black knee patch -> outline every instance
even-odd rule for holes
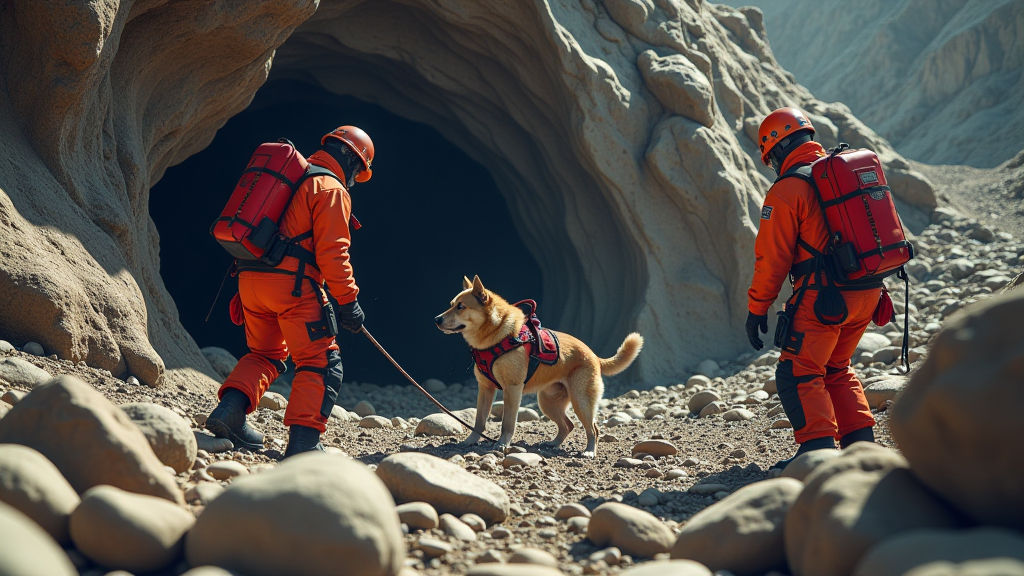
[[[300,366],[296,368],[296,373],[305,371],[308,372],[313,372],[321,375],[324,388],[324,395],[322,401],[320,413],[325,418],[329,418],[337,399],[343,379],[343,372],[342,359],[338,351],[334,350],[328,350],[326,354],[327,358],[327,366],[323,368],[312,367],[308,366]]]
[[[798,385],[812,380],[816,377],[813,375],[797,377],[793,375],[793,360],[788,360],[778,363],[776,371],[776,385],[783,408],[792,425],[794,430],[799,430],[806,426],[806,418],[799,395]]]

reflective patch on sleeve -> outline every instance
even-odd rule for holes
[[[771,216],[773,208],[772,206],[763,206],[761,214],[761,220],[769,220]]]

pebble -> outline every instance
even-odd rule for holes
[[[588,539],[597,546],[614,546],[626,553],[634,556],[653,557],[657,554],[668,552],[675,541],[675,536],[671,530],[656,517],[645,511],[621,503],[609,502],[598,507],[593,513],[588,528]]]
[[[277,411],[286,409],[288,402],[284,396],[275,392],[267,391],[259,401],[259,407]]]
[[[706,376],[698,374],[690,377],[686,382],[685,385],[686,388],[691,388],[695,386],[701,386],[706,388],[711,385],[711,380]]]
[[[741,408],[736,408],[725,412],[722,416],[725,421],[741,421],[750,420],[756,416],[748,410]]]
[[[513,564],[534,564],[556,568],[558,565],[558,561],[553,555],[546,551],[540,549],[529,547],[524,547],[514,552],[508,559],[508,563]]]
[[[237,461],[231,460],[222,460],[210,464],[205,470],[209,475],[218,480],[226,480],[240,476],[249,474],[247,467]]]
[[[773,422],[770,427],[773,429],[791,429],[792,427],[790,420],[783,418]]]
[[[470,512],[459,517],[462,522],[478,533],[483,532],[487,526],[485,521],[479,516]]]
[[[455,538],[461,541],[475,541],[477,538],[476,532],[470,527],[456,517],[450,514],[442,514],[439,519],[440,526],[446,534]]]
[[[362,418],[358,423],[358,427],[363,428],[394,428],[390,419],[377,415],[370,415]]]
[[[11,405],[15,405],[23,399],[28,393],[24,391],[11,389],[5,392],[0,399],[1,400]]]
[[[23,352],[36,356],[45,356],[45,351],[43,347],[39,344],[35,342],[27,342],[22,349]]]
[[[0,353],[4,353],[9,352],[16,350],[16,348],[6,340],[0,340]]]
[[[622,552],[616,547],[609,547],[593,553],[589,556],[589,561],[594,562],[602,561],[611,566],[618,565],[622,558]]]
[[[532,467],[540,465],[544,459],[541,455],[534,453],[512,453],[507,455],[506,455],[502,461],[502,466],[507,468],[514,465],[520,465],[524,467]]]
[[[671,470],[667,471],[664,477],[667,480],[671,480],[681,478],[685,478],[688,476],[687,472],[681,469],[676,468]]]
[[[540,420],[540,416],[535,410],[525,407],[521,407],[518,412],[518,422],[527,422],[538,421]]]
[[[504,556],[497,550],[493,549],[489,549],[475,558],[474,562],[479,564],[483,563],[504,563],[505,561]]]
[[[723,412],[727,406],[723,401],[715,401],[704,406],[699,413],[699,417],[704,418]]]
[[[708,405],[714,402],[721,400],[721,396],[716,392],[712,390],[702,390],[691,397],[687,404],[687,406],[691,413],[698,414]]]
[[[361,417],[371,416],[376,414],[376,410],[372,404],[364,400],[357,403],[353,409],[353,411]]]
[[[649,406],[644,413],[644,418],[649,420],[655,417],[660,415],[664,415],[668,413],[669,409],[666,405],[657,403]]]
[[[417,544],[418,549],[422,551],[429,558],[435,558],[443,556],[453,551],[453,547],[447,543],[433,538],[420,538]]]
[[[589,517],[578,516],[576,517],[569,518],[566,524],[568,532],[575,534],[586,533],[589,525],[590,519]]]
[[[444,413],[437,413],[426,416],[416,426],[414,434],[418,436],[421,435],[446,437],[462,435],[464,432],[464,426],[454,418]]]
[[[642,464],[642,460],[637,459],[633,458],[628,458],[624,457],[618,459],[613,466],[615,468],[636,468]]]
[[[721,484],[714,483],[710,484],[696,484],[690,487],[688,491],[689,493],[697,495],[711,495],[717,493],[717,492],[728,491],[728,486]]]
[[[589,518],[591,514],[590,510],[581,504],[575,503],[568,503],[560,506],[555,514],[555,518],[559,520],[564,520],[576,517],[584,517]]]
[[[430,530],[439,527],[439,518],[437,513],[433,506],[425,502],[408,502],[397,506],[396,511],[401,522],[407,525],[412,529],[421,530]]]
[[[495,527],[491,532],[491,537],[494,539],[503,539],[512,537],[512,533],[509,529],[502,527]]]
[[[0,358],[0,378],[13,385],[25,387],[31,389],[52,379],[52,375],[48,372],[20,358],[14,357],[7,357],[5,358]]]
[[[633,455],[641,453],[648,454],[657,457],[661,457],[670,456],[678,454],[678,449],[674,444],[666,440],[660,439],[653,439],[640,442],[635,445],[632,450]]]

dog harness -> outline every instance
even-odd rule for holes
[[[530,380],[540,364],[553,365],[557,363],[559,356],[559,344],[555,333],[549,329],[543,328],[539,319],[536,314],[537,303],[533,300],[524,300],[513,304],[517,307],[523,306],[527,307],[526,320],[517,335],[510,336],[489,349],[481,350],[470,348],[477,369],[489,380],[502,390],[501,386],[497,381],[493,373],[494,362],[502,355],[521,346],[526,348],[529,359],[528,371],[524,384]]]

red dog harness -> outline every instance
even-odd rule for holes
[[[502,389],[493,374],[493,365],[497,358],[506,353],[521,346],[525,347],[529,357],[528,372],[524,384],[530,380],[540,364],[553,365],[557,363],[559,356],[559,344],[555,333],[549,329],[542,328],[540,321],[536,314],[537,303],[532,300],[523,300],[513,305],[528,307],[526,321],[517,335],[510,336],[491,348],[485,350],[471,349],[475,365],[480,372],[500,389]]]

